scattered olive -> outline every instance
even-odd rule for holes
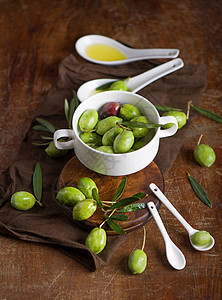
[[[95,183],[91,178],[87,177],[81,177],[79,181],[77,187],[86,197],[86,198],[91,199],[92,197],[92,191],[94,187],[98,192],[98,189]]]
[[[82,221],[87,219],[92,216],[95,211],[96,211],[97,205],[96,201],[92,199],[86,199],[79,202],[74,206],[73,211],[73,219],[75,220]]]
[[[78,189],[74,187],[63,187],[58,193],[56,197],[56,198],[61,204],[65,204],[68,206],[73,206],[78,202],[83,200],[86,199],[85,195]]]
[[[58,158],[63,156],[69,151],[67,150],[61,150],[56,148],[54,142],[50,142],[50,143],[45,150],[46,154],[51,157],[54,158]]]
[[[163,114],[163,116],[172,116],[176,118],[178,125],[178,129],[182,128],[185,125],[187,121],[187,117],[185,113],[180,111],[168,111]],[[163,128],[167,129],[172,127],[173,125],[173,123],[168,123],[163,126]]]
[[[202,166],[209,167],[215,162],[216,156],[214,150],[208,145],[202,144],[198,144],[194,149],[194,156],[197,162]]]
[[[109,88],[109,90],[116,90],[127,91],[127,85],[124,81],[120,80],[119,81],[115,81],[114,84],[113,82]]]
[[[207,242],[209,242],[211,238],[209,232],[205,231],[199,231],[195,233],[191,236],[191,240],[194,245],[199,246],[203,246],[207,244],[209,243]]]
[[[85,242],[85,244],[88,248],[92,249],[90,250],[96,254],[100,253],[105,247],[106,245],[106,233],[104,229],[100,228],[94,228],[89,234],[86,239]]]
[[[128,264],[129,268],[132,272],[134,274],[138,274],[142,273],[146,269],[147,263],[147,257],[146,253],[143,250],[137,249],[132,252],[131,253],[129,257]]]
[[[11,200],[10,202],[13,207],[18,210],[23,210],[23,211],[31,209],[35,204],[36,200],[34,196],[31,193],[23,191],[18,191],[20,192],[16,192],[11,196]]]

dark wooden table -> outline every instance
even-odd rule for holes
[[[181,50],[180,56],[186,64],[205,63],[208,67],[208,83],[202,99],[201,106],[222,115],[221,100],[221,60],[221,1],[161,0],[140,1],[122,0],[79,1],[75,0],[52,1],[34,0],[13,1],[1,0],[0,31],[0,89],[1,171],[3,171],[16,156],[19,145],[24,137],[19,128],[23,127],[26,133],[34,112],[40,105],[40,95],[55,83],[58,63],[74,50],[74,42],[78,37],[88,34],[101,34],[120,40],[137,48],[156,47],[175,47]],[[130,252],[141,245],[143,234],[142,228],[133,233],[127,241],[115,254],[110,265],[92,274],[78,263],[48,246],[23,242],[6,236],[0,235],[0,299],[108,299],[221,299],[221,263],[220,259],[221,247],[221,125],[198,115],[192,127],[189,137],[182,148],[173,166],[165,179],[165,194],[191,223],[194,227],[206,229],[212,233],[216,241],[215,247],[211,251],[201,253],[192,249],[188,242],[186,231],[165,207],[161,206],[161,216],[172,239],[182,249],[187,260],[186,268],[180,272],[172,269],[166,260],[163,240],[153,220],[146,225],[147,233],[147,241],[145,249],[148,255],[148,267],[143,274],[134,276],[128,271],[127,258]],[[202,132],[204,136],[204,142],[214,148],[218,159],[211,168],[201,168],[192,159],[192,150]],[[195,197],[190,188],[186,173],[190,171],[198,179],[212,200],[213,208],[208,208]]]

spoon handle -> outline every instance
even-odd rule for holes
[[[180,49],[164,49],[158,48],[142,49],[138,49],[128,48],[127,46],[127,52],[130,60],[131,59],[135,59],[133,60],[142,59],[165,59],[174,58],[178,57],[180,51],[178,50]]]
[[[162,235],[165,242],[165,245],[170,239],[170,238],[161,219],[161,218],[156,208],[156,207],[153,202],[149,202],[148,201],[147,206],[154,219],[155,220],[158,227]]]
[[[184,66],[183,60],[179,58],[170,61],[162,64],[154,68],[143,73],[133,77],[128,80],[127,86],[128,90],[134,93],[135,93],[147,85],[166,75],[178,70]]]
[[[156,196],[171,212],[180,222],[185,228],[188,232],[190,234],[191,234],[195,231],[197,231],[194,228],[189,225],[189,224],[180,214],[170,202],[161,191],[154,183],[151,183],[149,186],[152,191]]]

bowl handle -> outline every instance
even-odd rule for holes
[[[74,147],[74,137],[73,130],[67,129],[60,129],[54,132],[53,140],[54,138],[54,143],[56,147],[57,148],[61,150],[69,149],[73,149]],[[72,139],[66,142],[63,142],[57,141],[62,138],[70,138]]]
[[[159,137],[161,138],[171,136],[175,134],[177,132],[178,128],[178,124],[176,118],[172,116],[162,116],[164,117],[160,117],[160,124],[164,125],[168,123],[173,123],[173,126],[167,129],[160,129],[159,133]]]

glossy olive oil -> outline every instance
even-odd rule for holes
[[[114,47],[103,44],[91,44],[93,45],[89,45],[86,49],[86,55],[92,59],[93,59],[101,61],[112,61],[123,60],[127,58],[125,54],[122,53],[122,52],[115,48]]]

